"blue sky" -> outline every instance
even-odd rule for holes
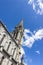
[[[25,41],[24,39],[23,46],[25,53],[25,61],[26,65],[43,65],[43,1],[41,0],[0,0],[0,18],[2,21],[6,26],[9,32],[12,32],[14,28],[20,21],[22,18],[24,20],[24,24],[23,22],[25,31],[24,34],[27,34],[25,35],[27,36],[24,35]]]

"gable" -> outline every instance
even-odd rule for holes
[[[8,31],[2,22],[0,20],[0,40],[2,36],[7,34],[12,40],[14,42],[15,42],[16,45],[18,46],[18,45],[15,40],[14,40],[12,36]]]

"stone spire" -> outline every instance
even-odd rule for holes
[[[21,21],[17,26],[17,27],[21,26],[23,29],[23,20],[21,20]]]
[[[15,28],[15,29],[12,34],[13,34],[13,38],[19,43],[17,44],[21,44],[23,35],[24,30],[23,25],[23,20],[21,20],[21,21]]]

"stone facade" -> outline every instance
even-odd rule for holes
[[[2,22],[0,20],[0,65],[24,65],[21,59],[23,57],[21,56],[22,54],[20,49],[22,48],[22,44],[21,44],[23,36],[23,24],[22,23],[24,21],[21,21],[21,22],[18,26],[16,26],[15,30],[10,34]]]

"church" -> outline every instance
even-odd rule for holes
[[[24,29],[23,26],[23,20],[21,20],[21,21],[15,28],[12,33],[9,33],[9,32],[6,27],[2,22],[1,20],[0,22],[0,65],[24,65],[24,54],[22,52],[22,42]]]

